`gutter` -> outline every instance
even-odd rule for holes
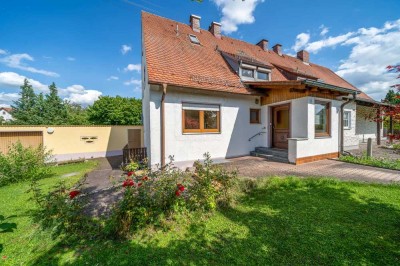
[[[340,131],[340,154],[344,154],[344,121],[343,123],[344,117],[344,107],[349,104],[355,102],[357,98],[357,92],[354,92],[353,90],[352,94],[353,98],[351,99],[347,99],[347,101],[341,104],[340,109],[340,118],[339,123]]]
[[[167,85],[168,84],[164,83],[162,85],[163,90],[161,100],[161,106],[160,110],[161,114],[160,113],[161,132],[161,156],[161,168],[163,169],[165,166],[165,98],[167,91]]]
[[[355,90],[342,87],[340,87],[329,84],[323,82],[307,79],[301,81],[302,84],[313,86],[323,88],[341,92],[351,94],[357,93],[357,94],[361,92],[355,91]]]

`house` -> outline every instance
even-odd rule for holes
[[[8,121],[13,120],[12,113],[11,115],[12,109],[13,108],[5,107],[0,107],[0,115],[3,119],[4,121]]]
[[[369,114],[375,114],[376,101],[327,68],[310,62],[308,51],[299,51],[295,57],[284,54],[282,45],[276,43],[271,49],[268,40],[263,39],[253,44],[221,35],[221,24],[213,22],[207,30],[200,27],[201,17],[191,14],[189,25],[148,13],[142,12],[142,71],[144,139],[151,165],[160,164],[164,165],[170,156],[174,156],[175,164],[182,167],[189,166],[208,151],[215,160],[254,154],[279,155],[291,163],[298,164],[328,158],[336,158],[341,151],[357,148],[361,140],[373,137],[379,141],[382,133],[382,125],[364,118]]]

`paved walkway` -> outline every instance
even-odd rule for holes
[[[237,169],[242,176],[253,177],[278,176],[290,176],[313,177],[329,177],[338,178],[344,180],[348,180],[383,183],[400,182],[400,171],[384,169],[360,165],[342,162],[335,160],[325,160],[299,165],[295,165],[269,161],[262,158],[247,156],[228,160],[231,162],[225,164],[226,167],[230,169]]]
[[[85,207],[85,213],[92,216],[108,215],[114,203],[121,199],[122,195],[122,190],[115,185],[121,184],[121,176],[123,172],[120,168],[122,161],[122,156],[114,156],[116,157],[100,158],[96,159],[99,163],[98,167],[87,175],[85,183],[82,189],[85,194],[89,194],[87,198],[88,200],[87,204]]]

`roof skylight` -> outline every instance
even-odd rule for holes
[[[196,44],[200,44],[200,42],[197,37],[197,36],[190,34],[189,33],[189,37],[191,42]]]

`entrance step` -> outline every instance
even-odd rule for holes
[[[271,161],[275,161],[280,162],[289,163],[288,158],[288,152],[287,150],[271,148],[261,147],[256,147],[255,150],[250,153],[251,156],[261,157]]]

